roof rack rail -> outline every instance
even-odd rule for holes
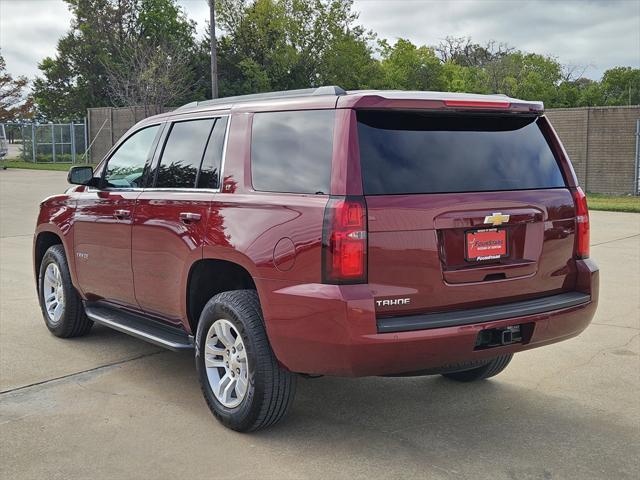
[[[191,102],[176,109],[181,110],[190,108],[236,103],[240,103],[263,100],[296,97],[322,95],[330,95],[337,96],[346,94],[345,90],[338,86],[320,86],[322,87],[313,88],[290,90],[269,92],[263,93],[224,97],[210,100]]]

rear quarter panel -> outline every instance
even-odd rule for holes
[[[259,192],[252,189],[251,176],[250,153],[252,112],[240,112],[232,114],[224,168],[221,193],[214,195],[203,250],[203,258],[226,260],[241,265],[250,273],[256,285],[261,301],[267,331],[271,338],[272,318],[282,318],[282,311],[290,309],[294,306],[281,303],[277,290],[300,284],[319,284],[321,280],[321,244],[324,209],[328,201],[328,195],[311,195],[265,192]]]

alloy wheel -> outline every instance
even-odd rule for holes
[[[45,271],[43,283],[43,295],[46,312],[50,323],[53,327],[59,323],[64,311],[65,301],[64,289],[60,270],[57,264],[51,262],[47,267]]]
[[[228,319],[218,319],[212,324],[207,333],[204,351],[204,361],[209,384],[217,400],[224,406],[228,408],[238,407],[247,394],[249,373],[245,346],[241,336],[238,331]]]

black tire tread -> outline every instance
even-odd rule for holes
[[[61,338],[69,338],[83,336],[89,333],[94,323],[86,316],[82,300],[72,283],[67,260],[64,248],[62,244],[57,244],[50,247],[44,255],[42,262],[38,280],[40,303],[47,326],[52,333]],[[65,315],[69,316],[68,320],[54,330],[49,325],[46,321],[47,316],[42,295],[42,278],[44,267],[51,262],[47,262],[48,257],[53,257],[60,269],[65,289],[66,302],[65,309]]]
[[[254,431],[268,427],[276,423],[285,416],[292,404],[295,393],[296,380],[295,375],[282,368],[278,363],[269,343],[264,327],[259,299],[256,290],[235,290],[220,293],[214,296],[207,304],[203,310],[203,314],[215,304],[224,304],[230,308],[245,321],[247,334],[253,336],[257,354],[256,364],[263,379],[265,386],[262,399],[258,399],[260,409],[252,424],[239,429],[244,432]],[[209,407],[218,420],[231,428],[235,427],[226,422],[224,417],[217,413],[215,406],[206,393],[205,386],[201,381],[201,387]]]
[[[479,367],[467,370],[447,373],[442,374],[444,377],[461,382],[468,382],[486,379],[494,376],[502,372],[509,364],[514,354],[505,354],[494,358],[485,364]]]

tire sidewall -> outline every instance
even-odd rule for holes
[[[72,297],[75,293],[71,284],[71,280],[64,252],[54,246],[46,252],[41,262],[38,281],[39,293],[39,301],[45,323],[48,329],[57,336],[64,336],[72,319],[69,319],[71,302],[74,301]],[[64,295],[64,310],[59,322],[55,325],[51,324],[46,308],[46,304],[44,298],[44,276],[47,268],[51,263],[56,264],[60,272],[62,280]]]
[[[201,315],[196,335],[196,366],[201,387],[206,400],[216,417],[224,424],[236,430],[242,430],[253,423],[259,414],[260,406],[257,400],[260,396],[262,382],[258,371],[256,346],[254,340],[241,316],[227,304],[217,301],[215,296],[205,307]],[[219,319],[225,319],[231,322],[241,336],[244,343],[249,371],[247,391],[243,400],[237,407],[229,408],[221,404],[214,394],[209,383],[204,360],[204,349],[207,334],[212,324]]]

